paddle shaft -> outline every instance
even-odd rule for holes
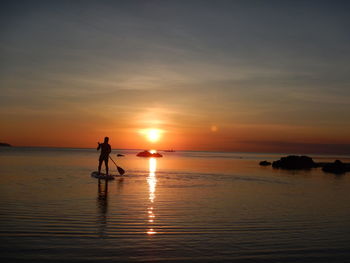
[[[117,165],[113,159],[109,156],[109,157],[116,166],[119,173],[122,175],[125,173],[124,169],[123,169]]]
[[[109,157],[116,166],[117,166],[117,165],[113,159],[109,156]]]

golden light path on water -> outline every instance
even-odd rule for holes
[[[148,235],[152,235],[156,234],[156,232],[152,226],[154,222],[155,219],[154,208],[155,193],[157,180],[156,178],[156,174],[157,162],[156,158],[150,158],[149,161],[149,175],[147,179],[147,180],[149,187],[149,198],[150,204],[148,208],[148,221],[150,226],[147,232]]]

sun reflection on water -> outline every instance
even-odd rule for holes
[[[156,177],[156,172],[157,162],[156,158],[150,158],[149,161],[149,175],[147,179],[147,180],[149,187],[149,198],[150,204],[148,208],[148,221],[150,225],[150,226],[147,232],[148,235],[152,235],[156,234],[156,232],[152,226],[154,222],[155,218],[154,210],[154,206],[153,206],[156,195],[155,194],[157,180]]]

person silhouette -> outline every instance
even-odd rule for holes
[[[109,137],[105,137],[103,143],[99,143],[98,141],[98,145],[97,150],[100,150],[101,148],[101,152],[99,157],[98,174],[100,175],[102,163],[104,162],[105,163],[106,175],[107,176],[109,171],[108,164],[109,155],[111,152],[111,147],[109,143],[108,145]]]

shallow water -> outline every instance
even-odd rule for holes
[[[91,177],[90,173],[96,169],[98,154],[95,150],[85,149],[19,148],[0,148],[0,173],[1,189],[0,216],[1,258],[9,262],[99,262],[144,261],[239,262],[350,262],[350,175],[335,176],[316,169],[309,171],[291,171],[275,170],[270,167],[259,167],[258,162],[262,160],[274,160],[284,155],[278,154],[259,154],[192,152],[164,153],[164,158],[150,159],[135,157],[136,151],[126,150],[114,150],[113,158],[127,171],[126,176],[107,183]],[[336,158],[327,156],[311,156],[322,161]],[[116,173],[115,165],[110,162],[111,170]],[[115,153],[124,153],[125,157],[116,157]],[[349,161],[349,157],[343,156],[342,160]]]

